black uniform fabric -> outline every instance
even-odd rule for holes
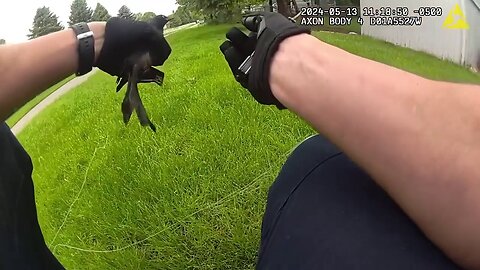
[[[0,126],[0,269],[30,270],[45,269],[53,270],[58,269],[64,269],[47,247],[38,223],[35,203],[33,182],[31,177],[32,169],[32,163],[30,158],[5,123],[1,123]]]
[[[269,191],[266,211],[264,216],[257,269],[307,269],[391,269],[461,269],[448,259],[418,228],[381,188],[346,156],[327,140],[317,135],[308,139],[298,146],[288,159]]]

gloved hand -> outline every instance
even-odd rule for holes
[[[142,126],[149,126],[153,131],[157,131],[155,125],[150,121],[140,96],[137,84],[142,83],[154,82],[159,85],[163,85],[164,73],[153,67],[163,65],[171,53],[171,49],[163,34],[163,28],[169,20],[166,16],[158,15],[152,19],[149,23],[128,20],[116,17],[107,21],[105,28],[105,34],[104,43],[96,63],[99,68],[113,76],[117,76],[117,93],[124,85],[128,84],[124,99],[121,106],[124,123],[128,123],[133,112],[135,111]]]
[[[99,68],[103,71],[113,76],[122,76],[126,65],[125,61],[133,54],[143,52],[149,52],[152,66],[159,66],[163,64],[169,56],[171,52],[171,48],[163,35],[163,28],[164,24],[159,27],[155,27],[155,24],[162,23],[166,23],[166,17],[159,15],[149,23],[129,20],[117,17],[110,18],[106,23],[104,43],[97,60],[95,66]]]
[[[244,26],[251,31],[248,36],[239,29],[234,27],[226,34],[227,40],[219,47],[224,55],[236,80],[245,88],[247,88],[252,95],[260,104],[271,105],[276,105],[280,110],[285,108],[274,96],[270,88],[269,81],[270,66],[274,55],[278,49],[280,43],[285,39],[292,36],[304,33],[311,34],[310,28],[299,26],[279,13],[267,12],[264,12],[244,18],[242,22]],[[254,51],[251,61],[251,66],[246,74],[238,69],[241,65]]]

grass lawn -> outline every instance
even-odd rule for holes
[[[59,82],[53,86],[49,88],[37,96],[20,108],[9,117],[6,121],[7,124],[11,127],[14,125],[24,116],[34,107],[44,99],[50,95],[52,93],[58,89],[74,77],[73,75]]]
[[[125,89],[115,94],[115,79],[100,72],[48,108],[20,134],[19,138],[32,157],[38,214],[47,243],[67,269],[253,269],[260,236],[260,229],[267,191],[291,148],[315,131],[291,113],[259,105],[234,80],[219,49],[229,26],[210,26],[190,29],[173,34],[168,37],[173,49],[171,57],[162,69],[166,74],[164,87],[141,85],[141,93],[146,107],[158,130],[156,134],[146,128],[142,128],[134,116],[128,126],[123,126],[120,105]],[[434,57],[361,36],[322,34],[321,39],[367,57],[394,65],[431,78],[480,83],[480,77],[459,66],[438,60]]]

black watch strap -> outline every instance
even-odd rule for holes
[[[82,22],[83,23],[78,23],[70,26],[74,31],[78,41],[78,56],[79,60],[78,65],[78,69],[76,73],[77,77],[83,75],[91,71],[94,63],[95,54],[94,47],[94,41],[93,32],[91,31],[86,23]]]

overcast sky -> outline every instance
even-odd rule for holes
[[[27,40],[27,36],[32,25],[36,9],[44,5],[46,6],[59,17],[60,22],[67,27],[68,18],[70,13],[70,7],[72,0],[44,0],[40,1],[32,0],[14,0],[10,1],[4,0],[0,0],[0,38],[5,39],[9,43],[14,43]],[[109,11],[110,15],[115,16],[122,5],[127,5],[133,13],[151,11],[157,14],[170,15],[177,7],[175,0],[162,0],[158,1],[144,0],[86,0],[89,6],[94,9],[98,1]]]

